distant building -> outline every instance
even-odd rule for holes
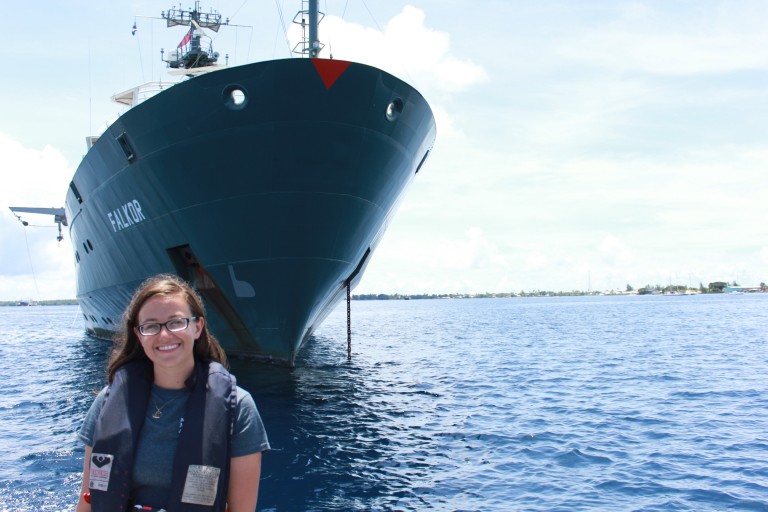
[[[736,293],[740,292],[745,293],[752,293],[761,291],[761,286],[733,286],[727,285],[723,290],[724,293]]]

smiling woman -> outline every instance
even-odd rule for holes
[[[215,337],[208,332],[202,300],[188,284],[175,275],[159,275],[147,280],[135,293],[125,313],[123,327],[107,369],[108,384],[95,399],[85,419],[79,436],[86,445],[81,496],[76,511],[123,510],[140,504],[145,510],[178,509],[193,504],[196,510],[222,511],[226,507],[232,512],[255,510],[257,501],[262,453],[270,448],[261,419],[251,396],[236,384],[235,378],[226,369],[226,357]]]
[[[181,389],[187,379],[192,373],[195,363],[193,348],[205,327],[205,318],[191,315],[189,306],[182,296],[170,296],[156,295],[146,301],[139,314],[139,323],[133,329],[145,354],[153,364],[155,371],[155,384],[166,389]],[[222,361],[214,356],[213,360]]]

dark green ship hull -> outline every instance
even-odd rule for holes
[[[89,334],[110,339],[135,288],[147,277],[162,272],[176,273],[190,281],[206,301],[209,326],[229,354],[293,362],[299,348],[345,293],[347,282],[354,286],[387,225],[401,195],[425,161],[435,138],[434,116],[424,98],[406,83],[373,67],[340,61],[290,58],[215,71],[177,84],[125,112],[96,142],[80,164],[67,195],[66,206],[77,269],[77,293]]]

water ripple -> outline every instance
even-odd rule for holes
[[[294,370],[234,360],[233,369],[241,385],[251,391],[263,415],[273,448],[265,458],[259,509],[273,511],[389,510],[500,511],[685,511],[745,510],[768,511],[768,440],[768,385],[764,377],[768,296],[688,297],[677,300],[649,297],[353,302],[353,360],[347,363],[345,307],[333,313],[307,346]],[[0,308],[0,371],[5,379],[0,398],[0,499],[0,510],[69,510],[79,485],[82,450],[74,435],[95,391],[102,385],[108,345],[83,336],[75,307],[53,308]]]

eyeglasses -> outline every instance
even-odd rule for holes
[[[149,336],[158,335],[164,326],[168,332],[176,332],[184,330],[187,328],[191,320],[196,320],[200,317],[190,317],[188,318],[175,318],[164,323],[148,323],[136,326],[140,333],[145,336]]]

